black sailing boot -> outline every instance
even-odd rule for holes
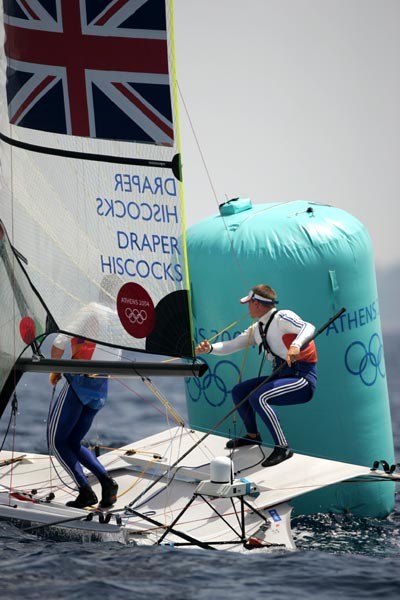
[[[226,449],[233,449],[248,445],[260,445],[262,442],[260,434],[257,433],[255,437],[250,437],[247,433],[245,437],[240,437],[229,440],[226,444]]]
[[[271,454],[261,463],[262,467],[269,467],[277,465],[286,460],[291,458],[293,455],[293,451],[289,446],[285,447],[275,446]]]
[[[107,508],[111,506],[115,503],[117,499],[118,485],[116,481],[108,475],[104,475],[100,480],[101,485],[102,489],[102,497],[98,507],[103,508]]]
[[[79,493],[75,500],[70,501],[66,503],[66,506],[78,508],[82,508],[96,504],[97,504],[98,500],[97,496],[89,485],[86,485],[79,488]]]

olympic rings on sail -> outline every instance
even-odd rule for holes
[[[147,318],[147,313],[145,310],[141,310],[137,309],[136,308],[132,309],[128,306],[125,310],[125,315],[131,324],[135,324],[142,325]]]

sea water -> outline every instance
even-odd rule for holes
[[[0,523],[0,547],[1,553],[0,588],[3,598],[114,598],[205,599],[229,596],[233,600],[249,597],[275,600],[298,599],[315,597],[319,600],[350,598],[399,598],[400,591],[400,488],[394,512],[386,519],[355,519],[348,515],[300,517],[294,521],[294,535],[298,549],[293,552],[281,551],[270,554],[257,550],[235,554],[222,550],[214,551],[165,547],[142,547],[126,546],[115,543],[84,543],[42,540],[5,523]],[[128,381],[111,383],[109,400],[91,431],[91,441],[113,446],[122,445],[165,428],[165,411],[144,391],[138,391],[136,385]],[[38,380],[21,383],[18,389],[19,407],[14,441],[16,449],[46,452],[45,427],[51,393],[45,375]],[[396,457],[400,458],[400,359],[398,353],[400,336],[385,336],[385,354],[391,405]],[[182,383],[164,379],[162,385],[163,391],[178,412],[186,418]],[[0,429],[0,442],[4,435],[7,418],[3,418]],[[5,448],[11,448],[14,432],[10,431]]]

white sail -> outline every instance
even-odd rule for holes
[[[27,259],[27,273],[60,330],[112,345],[155,353],[180,356],[192,356],[188,293],[188,282],[181,183],[179,179],[179,154],[171,25],[170,3],[156,0],[100,3],[83,0],[59,0],[42,5],[36,2],[7,2],[2,9],[4,24],[0,46],[1,217],[13,244]],[[116,317],[109,320],[106,333],[99,340],[97,328],[79,328],[77,316],[95,302],[112,308]]]

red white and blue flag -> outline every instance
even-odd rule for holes
[[[174,134],[169,74],[165,0],[3,0],[6,38],[5,49],[7,60],[7,97],[10,124],[48,132],[95,138],[122,140],[170,146],[174,144]]]

